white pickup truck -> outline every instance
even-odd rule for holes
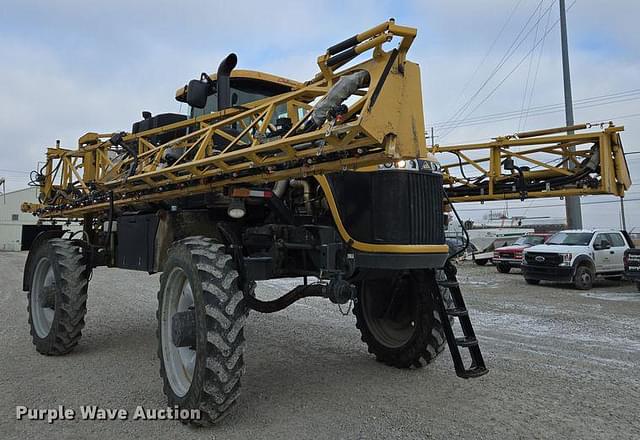
[[[527,248],[524,252],[522,267],[522,273],[527,283],[532,284],[538,284],[542,280],[571,283],[577,288],[585,290],[590,289],[596,276],[602,276],[609,279],[622,279],[624,272],[624,255],[626,250],[630,248],[630,241],[626,233],[614,230],[566,230],[555,234],[543,244]]]

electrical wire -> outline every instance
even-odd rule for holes
[[[640,89],[631,89],[628,90],[574,100],[574,105],[577,105],[607,102],[614,99],[636,97],[640,97]],[[519,110],[512,110],[510,111],[494,113],[452,121],[450,123],[444,122],[436,122],[432,124],[434,128],[444,128],[449,125],[453,125],[457,123],[491,121],[497,118],[516,116],[519,114]],[[529,111],[542,111],[553,110],[561,108],[564,109],[564,103],[556,103],[531,107]]]
[[[472,74],[463,87],[459,95],[453,102],[457,104],[464,95],[490,54],[506,28],[511,21],[516,11],[522,3],[523,0],[519,0],[514,6],[511,11],[507,19],[503,24],[500,30],[493,41],[480,62]]]
[[[542,205],[522,207],[510,207],[511,210],[518,209],[518,210],[523,209],[537,209],[544,208],[561,207],[565,207],[565,204],[549,204],[547,205]],[[616,200],[614,201],[602,201],[582,202],[581,205],[594,205],[605,204],[620,203]],[[458,210],[462,212],[479,211],[487,211],[487,208],[464,208]],[[640,201],[640,198],[633,198],[627,199],[623,199],[627,202]]]
[[[494,68],[488,77],[480,86],[476,92],[448,119],[453,120],[463,114],[466,110],[476,98],[505,64],[515,53],[520,46],[526,39],[533,29],[531,29],[521,38],[522,33],[525,31],[541,6],[545,0],[540,0],[540,1],[514,40],[498,63]],[[547,9],[548,10],[551,8],[551,4]]]
[[[531,73],[535,51],[532,51],[529,57],[529,63],[527,71],[527,75],[525,83],[523,96],[522,99],[520,119],[518,125],[517,131],[520,131],[521,129],[522,118],[524,113],[527,100],[529,85],[531,77]],[[535,27],[535,32],[533,40],[534,45],[538,37],[539,28],[540,24],[539,19]]]
[[[490,91],[488,95],[467,113],[467,117],[472,114],[490,98],[511,76],[522,64],[526,60],[529,55],[542,41],[542,39],[537,41],[532,49],[525,54],[525,55],[504,78]],[[451,128],[442,135],[441,136],[441,140],[445,138],[455,130],[461,124],[457,124]],[[558,18],[554,23],[550,29],[544,34],[543,39],[549,33],[556,27],[560,20]],[[569,10],[574,6],[577,0],[574,0],[571,5],[566,9]],[[552,6],[550,4],[549,8]]]
[[[618,99],[605,100],[605,101],[580,104],[574,104],[574,109],[586,109],[604,106],[607,105],[625,103],[640,100],[640,94],[634,96],[622,97]],[[490,123],[508,121],[517,119],[521,116],[514,114],[511,116],[497,117],[489,119],[484,119],[464,124],[459,124],[454,127],[456,128],[478,126]],[[529,111],[529,117],[537,117],[562,112],[564,112],[564,108],[559,107],[553,110]],[[608,120],[602,122],[608,122]]]
[[[528,103],[526,112],[521,127],[519,125],[519,131],[523,130],[526,126],[532,103],[539,72],[546,39],[547,32],[549,27],[551,16],[550,10],[547,14],[547,19],[544,30],[543,35],[543,39],[539,53],[535,72]]]

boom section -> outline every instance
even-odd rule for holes
[[[423,157],[427,154],[425,139],[419,66],[405,59],[417,30],[396,25],[393,21],[388,21],[327,50],[317,61],[321,72],[297,89],[271,97],[135,134],[108,134],[88,133],[81,137],[76,150],[55,147],[47,149],[47,160],[39,175],[41,190],[40,205],[26,205],[22,208],[44,217],[74,217],[109,210],[111,205],[161,201],[218,190],[233,185],[259,185],[287,178],[302,177],[364,167],[396,160]],[[340,71],[335,71],[357,56],[370,50],[372,54],[366,61]],[[180,131],[187,133],[162,144],[153,143],[160,135]],[[332,97],[341,105],[319,114],[323,99]],[[396,48],[386,51],[381,46],[395,38],[400,40]],[[178,158],[168,164],[166,153],[170,150],[182,152]],[[353,81],[347,97],[340,95],[340,82],[343,90],[347,80]],[[291,122],[285,131],[275,123],[283,118]]]
[[[442,167],[446,192],[452,202],[472,202],[498,200],[555,197],[562,197],[575,195],[608,194],[622,197],[632,184],[620,136],[625,127],[617,127],[611,123],[600,131],[587,131],[589,124],[535,131],[497,138],[487,143],[443,146],[435,145],[432,150],[443,163]]]

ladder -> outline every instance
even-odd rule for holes
[[[447,280],[437,281],[435,276],[431,277],[434,281],[432,292],[441,317],[444,331],[457,375],[462,378],[476,378],[486,374],[490,371],[486,368],[478,342],[456,277],[457,268],[448,260],[444,268]],[[463,337],[457,337],[454,332],[451,321],[448,317],[457,318],[463,333]],[[453,307],[448,307],[445,303],[440,287],[448,289],[453,300]],[[468,348],[471,359],[471,364],[467,369],[459,348]]]

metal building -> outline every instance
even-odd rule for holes
[[[60,229],[61,226],[37,225],[37,218],[31,214],[21,212],[20,206],[24,202],[38,203],[37,199],[39,188],[27,188],[5,193],[0,193],[0,251],[13,251],[28,250],[33,240],[40,231],[55,228]]]

